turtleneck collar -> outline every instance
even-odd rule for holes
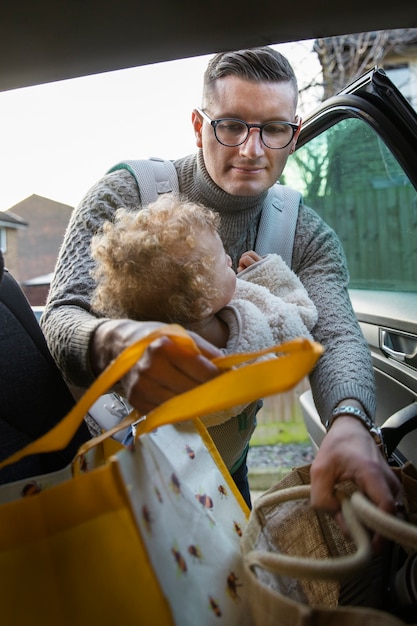
[[[199,203],[219,213],[221,217],[219,232],[225,247],[232,260],[235,271],[240,257],[247,250],[255,249],[257,230],[262,209],[267,192],[256,197],[240,196],[235,196],[227,193],[214,183],[206,169],[201,149],[197,153],[174,162],[178,174],[180,194],[190,201]]]
[[[175,162],[175,165],[179,174],[180,186],[181,193],[190,200],[202,203],[206,206],[215,210],[223,215],[228,213],[247,212],[252,218],[261,211],[267,192],[255,197],[241,196],[236,196],[228,193],[223,190],[213,181],[208,172],[205,165],[201,148],[197,153]],[[194,171],[190,177],[190,167]],[[185,178],[180,174],[185,174]]]

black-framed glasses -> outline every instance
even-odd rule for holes
[[[228,147],[236,147],[245,143],[249,135],[250,129],[255,128],[259,129],[261,140],[266,147],[273,149],[282,149],[288,146],[293,139],[295,134],[299,127],[298,124],[282,121],[272,121],[262,124],[250,124],[238,119],[232,118],[222,118],[214,120],[209,117],[201,108],[196,109],[202,117],[211,124],[216,138],[219,143]]]

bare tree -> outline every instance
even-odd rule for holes
[[[394,53],[398,55],[409,54],[411,47],[417,52],[417,29],[397,29],[393,30],[375,31],[314,40],[313,51],[317,53],[323,72],[323,100],[335,94],[366,71],[376,65],[381,66],[386,58]]]

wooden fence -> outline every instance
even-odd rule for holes
[[[303,423],[303,418],[299,398],[302,393],[310,388],[308,378],[304,378],[298,385],[288,392],[274,395],[264,399],[264,404],[257,416],[258,424],[268,424],[278,422],[290,422]]]
[[[346,252],[351,280],[351,287],[411,291],[417,291],[417,192],[410,184],[379,189],[368,188],[364,190],[322,197],[311,201],[311,205],[338,234]],[[306,204],[310,204],[307,197]]]

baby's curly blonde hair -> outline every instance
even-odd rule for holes
[[[136,320],[154,320],[185,325],[205,318],[211,310],[210,301],[217,295],[216,278],[213,272],[213,259],[209,247],[205,245],[207,236],[217,232],[220,216],[200,205],[182,200],[172,194],[165,194],[145,208],[133,211],[122,208],[117,210],[114,222],[105,222],[102,229],[92,240],[92,255],[97,264],[92,274],[97,284],[92,299],[92,308],[96,313],[113,318],[128,318]]]

